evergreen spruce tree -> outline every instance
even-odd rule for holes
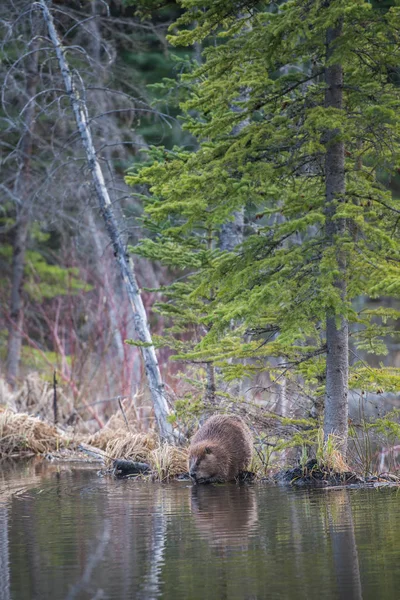
[[[198,138],[198,151],[153,149],[151,164],[127,177],[131,185],[148,184],[152,196],[145,198],[147,224],[154,234],[133,251],[187,271],[188,276],[166,290],[168,301],[160,307],[173,317],[174,348],[194,360],[212,360],[232,377],[240,377],[257,369],[268,369],[268,357],[281,356],[311,383],[325,376],[324,435],[337,434],[344,454],[347,447],[348,342],[350,330],[355,347],[384,354],[385,321],[399,317],[398,311],[381,308],[356,312],[354,299],[400,295],[399,203],[384,184],[400,168],[400,93],[396,82],[400,36],[400,9],[397,1],[383,7],[363,0],[293,0],[279,4],[206,0],[181,0],[185,11],[176,24],[169,41],[186,46],[202,40],[205,46],[203,64],[184,77],[192,92],[184,104],[186,128]],[[397,370],[371,370],[359,364],[350,372],[350,385],[394,390],[400,381]],[[219,250],[209,240],[217,239],[223,226],[242,210],[246,213],[245,240],[234,252]],[[183,331],[191,331],[192,347],[178,339]],[[230,363],[229,358],[254,360]],[[232,131],[246,119],[233,137]]]

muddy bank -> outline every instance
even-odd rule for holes
[[[100,469],[102,474],[120,477],[147,479],[154,481],[167,481],[171,479],[188,479],[187,466],[187,448],[174,446],[162,442],[154,432],[148,433],[130,432],[112,422],[94,435],[75,434],[73,430],[63,430],[34,416],[0,408],[0,460],[7,458],[24,458],[38,455],[52,462],[77,462],[91,464]],[[384,473],[375,476],[365,477],[347,468],[336,470],[325,467],[313,459],[306,463],[265,477],[263,470],[256,465],[252,472],[244,472],[237,478],[237,483],[269,482],[301,487],[379,486],[383,485],[400,486],[400,478],[394,474]]]
[[[273,478],[276,483],[283,484],[289,484],[295,487],[317,487],[321,488],[342,487],[365,487],[400,486],[400,477],[390,473],[383,473],[378,475],[363,477],[359,474],[353,471],[347,471],[337,472],[318,463],[317,459],[312,459],[303,465],[297,465],[296,467],[279,472]]]

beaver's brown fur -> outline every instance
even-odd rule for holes
[[[194,482],[201,483],[234,480],[248,465],[251,459],[253,447],[253,442],[251,432],[242,420],[236,416],[217,415],[209,418],[193,437],[189,450],[189,473]]]

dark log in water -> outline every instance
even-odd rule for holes
[[[118,477],[124,477],[132,475],[151,474],[151,467],[146,463],[132,461],[128,460],[121,459],[117,459],[113,461],[113,474]]]

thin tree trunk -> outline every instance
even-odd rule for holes
[[[29,183],[32,152],[32,141],[35,118],[35,104],[32,100],[25,111],[24,132],[21,137],[20,150],[20,165],[15,184],[15,194],[21,204],[16,208],[17,213],[13,245],[10,306],[10,318],[8,340],[6,378],[10,386],[14,390],[19,371],[22,341],[23,313],[22,295],[25,259],[29,229],[31,208],[30,203],[30,187]],[[27,70],[26,97],[30,100],[36,95],[38,78],[38,59],[40,42],[35,38],[32,44],[31,53],[27,59]]]
[[[23,314],[22,294],[26,247],[28,230],[29,226],[27,217],[25,215],[16,223],[13,245],[12,270],[10,308],[10,317],[8,339],[6,379],[12,389],[15,389],[16,383],[18,377],[20,361],[22,340]]]
[[[239,210],[233,212],[233,220],[223,224],[221,227],[219,243],[221,250],[230,252],[234,251],[235,247],[243,242],[244,214],[244,206]],[[249,118],[246,118],[234,126],[231,133],[232,137],[239,135],[243,128],[247,126],[250,122]],[[237,99],[243,102],[249,99],[249,91],[245,91]],[[232,112],[241,113],[243,109],[239,106],[233,105],[231,108]]]
[[[244,214],[244,207],[233,213],[234,218],[233,221],[222,224],[219,236],[219,247],[221,251],[233,252],[237,246],[243,242]],[[231,386],[230,391],[233,396],[240,396],[242,384],[242,382],[238,382]],[[210,389],[211,373],[211,369],[215,372],[215,367],[210,364],[207,364],[207,388],[208,394]],[[212,383],[213,387],[213,397],[215,402],[216,387],[215,378],[215,374],[213,373]],[[235,128],[235,134],[240,132],[241,126],[244,127],[245,121]],[[231,325],[232,330],[235,324],[232,320]],[[235,362],[232,358],[228,362]]]
[[[215,366],[211,363],[206,363],[206,374],[207,378],[206,387],[206,399],[209,404],[213,405],[216,401],[216,393],[215,370]]]
[[[243,239],[244,213],[243,207],[240,211],[236,211],[233,213],[234,219],[232,221],[225,223],[221,226],[220,239],[220,249],[223,251],[233,252],[236,246],[242,243]]]
[[[168,422],[169,408],[166,400],[164,387],[147,321],[147,317],[134,273],[134,265],[132,260],[126,253],[125,247],[113,212],[112,205],[98,158],[94,147],[88,122],[87,107],[74,84],[70,69],[66,59],[65,52],[55,28],[54,22],[45,0],[40,0],[40,3],[51,41],[54,47],[67,94],[70,99],[83,146],[86,154],[88,165],[92,175],[97,197],[105,223],[106,229],[112,243],[114,251],[127,292],[134,316],[135,329],[137,333],[139,341],[147,345],[141,347],[142,356],[144,361],[146,374],[153,402],[155,415],[160,435],[164,439],[173,440],[173,426]]]
[[[219,247],[221,251],[234,252],[236,247],[243,243],[244,223],[244,206],[239,210],[233,212],[233,220],[223,224],[220,231],[219,238]],[[232,137],[239,135],[243,128],[249,124],[250,121],[247,117],[234,126],[231,133]],[[231,393],[235,396],[240,396],[243,382],[238,382],[231,386]],[[248,100],[249,94],[246,90],[240,95],[239,100],[244,101]],[[242,108],[235,105],[231,106],[232,112],[242,112]],[[231,325],[232,330],[235,324],[233,321]],[[229,362],[233,362],[232,358]]]
[[[340,437],[340,450],[346,455],[348,432],[348,320],[340,315],[327,314],[326,323],[327,356],[326,371],[326,386],[324,428],[325,439],[333,433]],[[345,219],[335,219],[336,209],[335,203],[345,194],[345,168],[344,141],[334,140],[338,134],[338,130],[330,130],[327,135],[327,147],[325,165],[326,202],[325,206],[326,226],[326,233],[328,244],[333,246],[338,238],[344,235],[346,227]],[[333,64],[326,68],[325,78],[326,82],[325,107],[331,107],[342,110],[343,88],[343,72],[341,64]],[[326,37],[327,53],[327,60],[331,58],[336,41],[340,38],[342,27],[339,22],[335,27],[328,29]],[[338,264],[340,273],[335,282],[342,298],[346,297],[346,287],[345,278],[346,266],[344,257],[338,254]]]

